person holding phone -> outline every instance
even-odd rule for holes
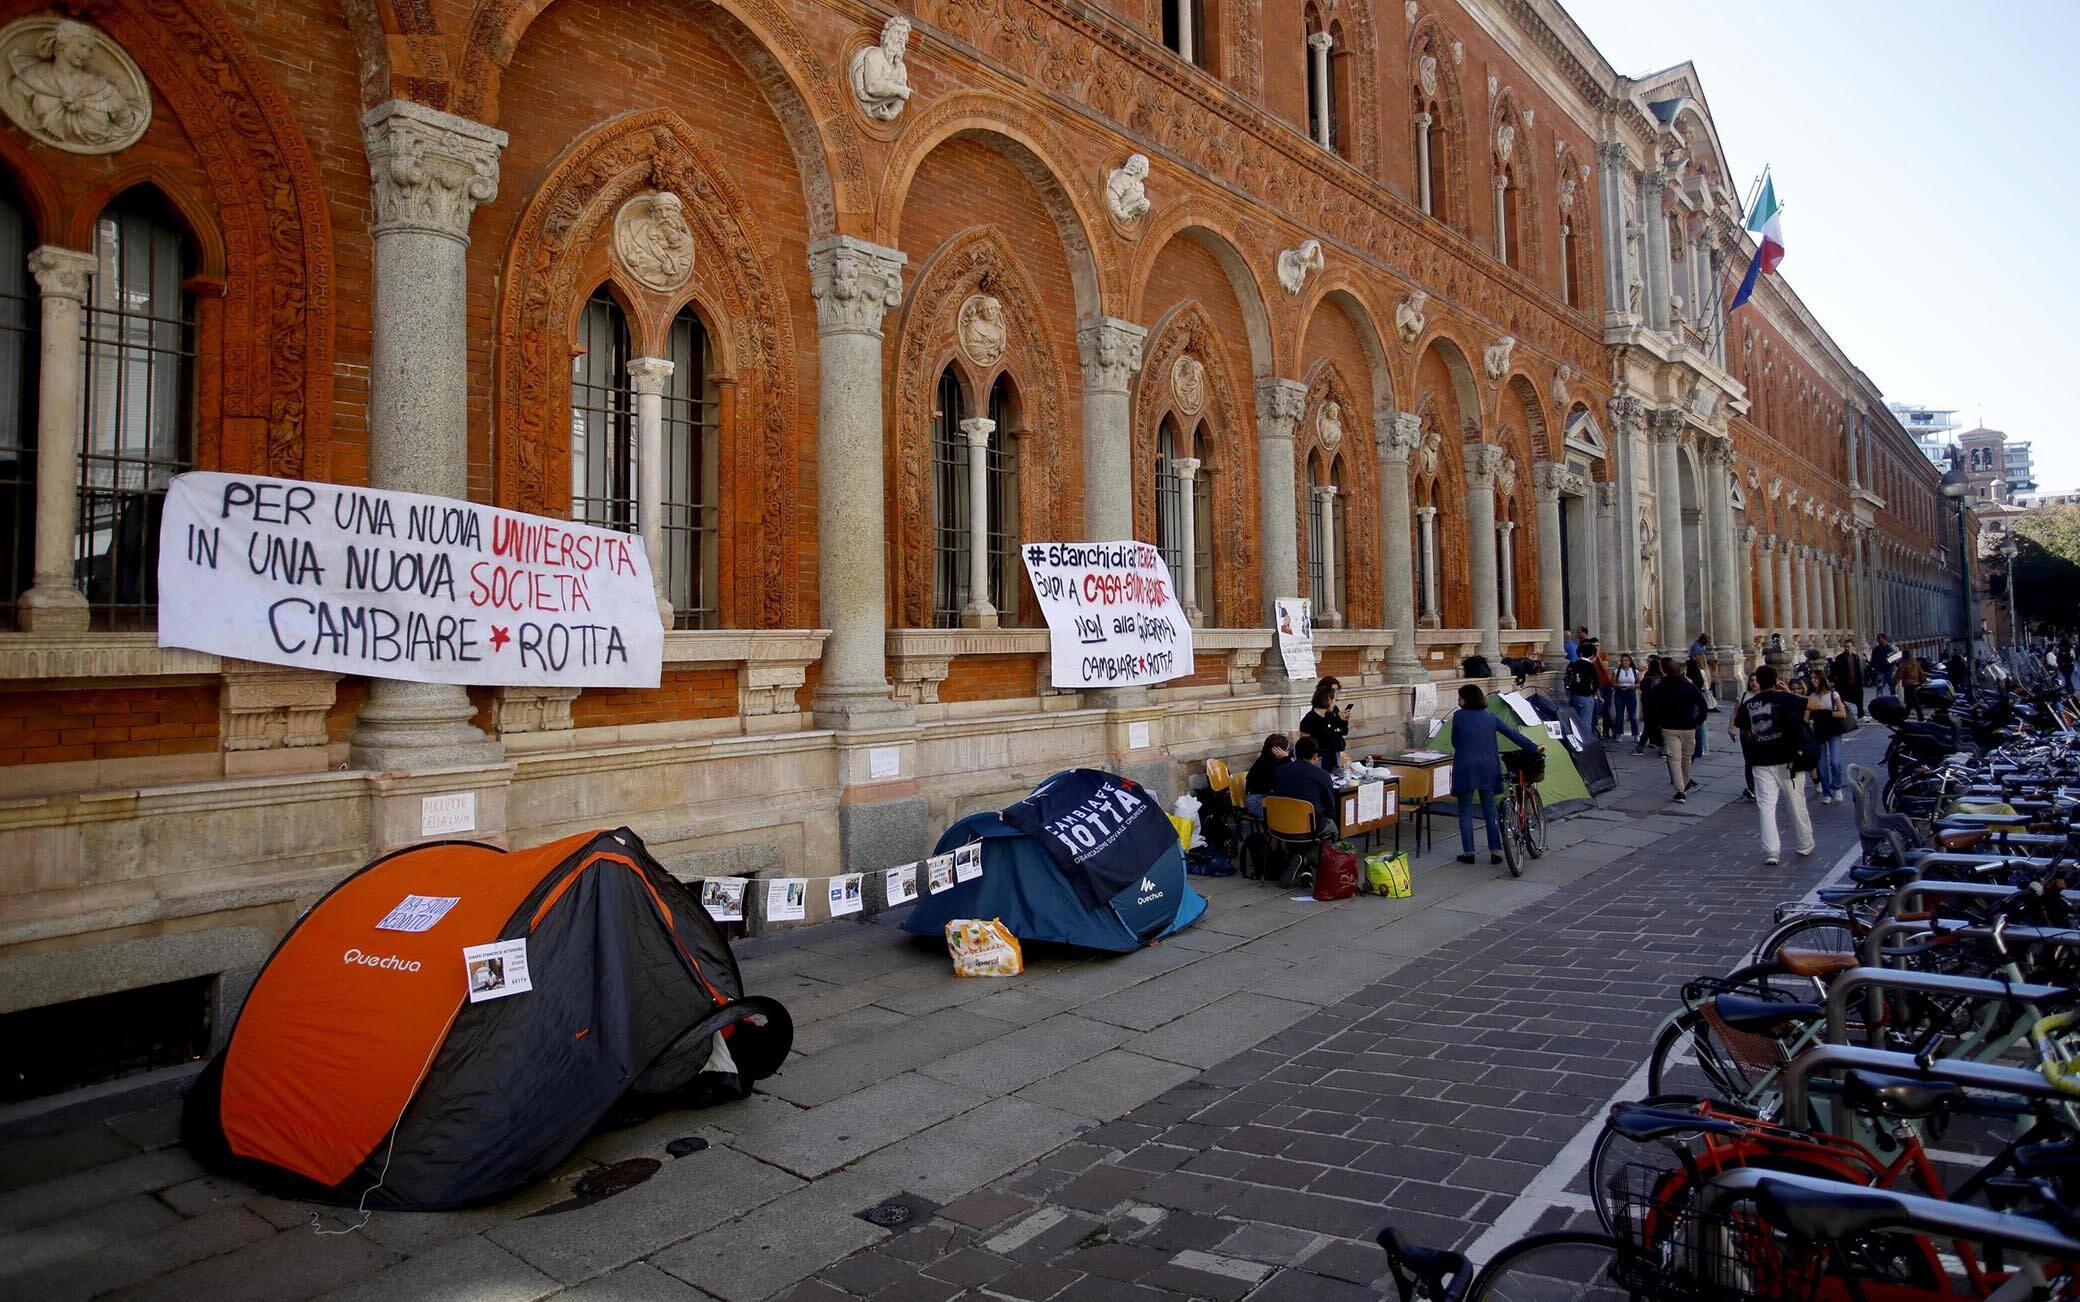
[[[1332,773],[1340,771],[1349,731],[1350,708],[1336,705],[1341,683],[1334,677],[1325,677],[1318,682],[1309,711],[1300,720],[1298,731],[1316,742],[1323,769]]]

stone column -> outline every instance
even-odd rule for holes
[[[1416,130],[1417,162],[1416,177],[1420,208],[1426,213],[1435,214],[1431,177],[1431,148],[1428,129],[1433,119],[1427,112],[1418,112],[1413,119]]]
[[[1618,489],[1615,483],[1604,482],[1593,485],[1595,513],[1595,548],[1586,556],[1583,568],[1596,576],[1598,627],[1606,631],[1600,636],[1614,638],[1617,648],[1629,645],[1625,635],[1626,621],[1622,613],[1623,593],[1628,589],[1625,581],[1626,555],[1621,551],[1618,514]]]
[[[1776,545],[1776,559],[1777,573],[1776,594],[1779,624],[1779,631],[1783,633],[1787,648],[1795,644],[1799,618],[1797,597],[1793,583],[1792,544],[1786,538],[1778,538]]]
[[[1626,314],[1628,310],[1629,287],[1626,282],[1624,251],[1626,240],[1622,187],[1630,176],[1630,159],[1625,145],[1620,141],[1604,141],[1598,145],[1598,204],[1604,254],[1602,258],[1605,285],[1604,298],[1607,313]]]
[[[1505,456],[1503,448],[1482,442],[1466,446],[1463,450],[1466,501],[1465,505],[1469,543],[1469,578],[1473,624],[1480,631],[1479,651],[1490,660],[1491,668],[1500,670],[1499,584],[1497,567],[1494,484]]]
[[[1666,173],[1656,169],[1643,173],[1641,223],[1644,228],[1646,266],[1642,268],[1647,325],[1654,330],[1667,331],[1671,323],[1671,265],[1667,223],[1664,214],[1664,190],[1672,178]],[[1665,577],[1668,568],[1665,563],[1662,568]]]
[[[963,606],[961,618],[963,628],[985,629],[998,627],[998,612],[989,599],[989,530],[988,507],[989,468],[988,462],[990,437],[996,428],[996,422],[988,418],[977,417],[962,420],[959,427],[967,440],[969,468],[968,483],[970,524],[969,549],[969,599]]]
[[[1637,441],[1643,429],[1644,405],[1640,399],[1623,394],[1610,400],[1610,461],[1614,485],[1612,550],[1606,554],[1612,557],[1614,628],[1620,646],[1639,652],[1647,651],[1641,619],[1649,596],[1641,591],[1644,575],[1640,529],[1640,502],[1643,489],[1638,471]]]
[[[653,576],[660,618],[665,628],[674,627],[674,611],[665,587],[663,542],[664,526],[662,505],[664,474],[662,398],[666,384],[676,368],[671,360],[659,358],[637,358],[628,363],[631,382],[637,396],[638,450],[637,488],[639,529]]]
[[[1502,520],[1498,522],[1499,627],[1513,630],[1518,627],[1515,604],[1513,535],[1516,525],[1514,521]]]
[[[1509,255],[1506,213],[1506,193],[1508,185],[1508,174],[1499,172],[1492,177],[1494,198],[1493,209],[1496,232],[1496,257],[1498,261],[1508,264]]]
[[[1740,561],[1738,566],[1736,635],[1741,663],[1744,667],[1753,651],[1753,643],[1756,630],[1753,578],[1755,570],[1757,531],[1751,526],[1743,525],[1739,531]]]
[[[1335,484],[1317,485],[1310,490],[1314,496],[1321,521],[1321,562],[1324,590],[1324,609],[1316,614],[1316,622],[1325,627],[1341,627],[1341,611],[1336,609],[1336,588],[1335,501],[1338,490]]]
[[[1267,626],[1275,622],[1275,598],[1304,596],[1298,562],[1297,479],[1293,434],[1305,408],[1306,386],[1300,382],[1266,377],[1256,382],[1260,492],[1260,534],[1264,618]]]
[[[1414,584],[1411,550],[1410,458],[1421,442],[1420,418],[1415,413],[1399,413],[1384,408],[1374,412],[1374,431],[1379,463],[1379,499],[1383,533],[1382,592],[1386,624],[1394,636],[1383,668],[1387,681],[1397,683],[1425,682],[1428,678],[1416,654]]]
[[[1544,656],[1556,662],[1564,655],[1564,639],[1567,614],[1565,608],[1561,553],[1562,523],[1560,501],[1561,488],[1569,477],[1566,465],[1554,462],[1542,462],[1534,467],[1533,481],[1539,553],[1540,620],[1550,633]]]
[[[362,131],[372,174],[373,282],[368,390],[368,480],[373,487],[465,499],[468,480],[467,254],[471,214],[496,196],[500,153],[507,137],[496,129],[408,101],[391,99],[362,117]],[[351,764],[360,769],[395,770],[494,763],[504,750],[470,723],[476,711],[462,685],[373,680],[352,737]]]
[[[1706,541],[1711,559],[1710,604],[1712,635],[1722,680],[1729,683],[1735,695],[1740,685],[1739,658],[1741,652],[1735,563],[1735,531],[1732,517],[1731,484],[1733,452],[1730,438],[1712,437],[1705,442],[1703,452]]]
[[[1436,507],[1425,506],[1417,509],[1419,531],[1420,561],[1424,577],[1424,605],[1421,615],[1424,627],[1436,629],[1441,626],[1441,597],[1438,590],[1438,575],[1436,551]]]
[[[1660,553],[1658,606],[1661,638],[1665,654],[1681,654],[1687,649],[1689,636],[1682,627],[1685,616],[1685,586],[1689,579],[1683,545],[1683,527],[1679,483],[1680,472],[1678,450],[1684,427],[1683,413],[1676,409],[1656,410],[1652,419]]]
[[[1174,9],[1179,40],[1178,54],[1187,62],[1196,62],[1194,12],[1199,0],[1166,0]]]
[[[1325,31],[1308,35],[1307,43],[1314,72],[1314,105],[1316,121],[1316,142],[1324,148],[1333,148],[1330,130],[1329,57],[1334,37]]]
[[[884,538],[882,320],[901,300],[905,254],[851,237],[827,236],[809,245],[811,289],[818,320],[817,512],[820,620],[829,628],[813,708],[818,728],[857,730],[908,724],[911,711],[894,699],[886,671],[886,588]]]
[[[1121,319],[1100,317],[1084,320],[1077,333],[1083,374],[1085,531],[1089,542],[1128,541],[1134,537],[1132,433],[1129,385],[1141,367],[1145,329]]]
[[[1791,567],[1792,579],[1792,610],[1795,628],[1802,634],[1813,628],[1810,580],[1810,548],[1800,544],[1795,549]]]
[[[74,580],[74,551],[76,546],[83,354],[82,309],[97,262],[93,254],[44,245],[30,252],[26,262],[40,292],[40,307],[33,586],[18,598],[18,627],[32,632],[83,631],[89,627],[89,606]]]
[[[1182,607],[1189,622],[1197,624],[1201,618],[1197,601],[1195,480],[1202,463],[1197,457],[1175,458],[1171,464],[1179,482],[1181,532],[1179,589]]]
[[[1761,624],[1764,632],[1782,631],[1778,616],[1775,576],[1775,562],[1776,540],[1773,535],[1762,535],[1759,540],[1760,552],[1760,563],[1758,570]]]

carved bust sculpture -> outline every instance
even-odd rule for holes
[[[1505,335],[1496,343],[1484,349],[1484,365],[1489,378],[1499,381],[1507,373],[1516,342],[1513,336]]]
[[[1149,161],[1145,155],[1136,153],[1129,156],[1121,167],[1113,170],[1109,176],[1106,192],[1108,205],[1115,218],[1125,224],[1132,224],[1147,212],[1151,205],[1145,191],[1145,181],[1149,172]]]
[[[906,18],[899,15],[889,18],[883,28],[880,42],[855,53],[850,68],[850,82],[854,97],[868,117],[878,122],[892,122],[899,116],[912,92],[909,86],[905,58],[911,26]]]
[[[1189,354],[1181,354],[1173,362],[1171,370],[1171,384],[1173,396],[1178,410],[1185,415],[1196,415],[1204,408],[1206,376],[1204,364],[1197,358]]]
[[[1516,132],[1515,123],[1506,120],[1498,127],[1496,135],[1496,149],[1498,157],[1504,163],[1509,162],[1513,154]]]
[[[678,195],[666,190],[636,194],[623,203],[614,220],[613,248],[619,260],[631,276],[646,287],[663,292],[675,290],[687,282],[694,267],[694,239]]]
[[[959,346],[970,361],[985,369],[994,366],[1003,356],[1006,346],[1006,326],[1003,308],[999,300],[993,296],[978,293],[968,297],[962,304],[957,315],[956,333]]]
[[[1438,74],[1439,62],[1437,56],[1425,53],[1420,59],[1418,65],[1418,75],[1419,83],[1425,96],[1435,96],[1438,92]]]
[[[1277,261],[1277,273],[1281,284],[1291,295],[1300,293],[1309,275],[1325,267],[1325,259],[1319,240],[1309,238],[1294,248],[1282,251]]]
[[[4,57],[6,79],[0,101],[9,117],[33,137],[56,148],[81,154],[105,154],[123,149],[142,136],[150,120],[150,95],[142,74],[123,50],[98,29],[77,21],[44,15],[20,20],[0,32],[0,57]]]
[[[1513,496],[1517,481],[1518,469],[1516,460],[1512,457],[1504,457],[1495,477],[1495,485],[1498,495],[1506,499]]]
[[[1437,474],[1441,449],[1441,434],[1433,429],[1424,433],[1418,454],[1416,470],[1418,475],[1425,478],[1433,477]]]
[[[1404,343],[1413,343],[1420,336],[1426,325],[1425,311],[1428,298],[1427,291],[1414,290],[1397,304],[1395,319],[1397,332]]]
[[[1344,435],[1340,404],[1332,398],[1323,402],[1317,415],[1317,433],[1320,445],[1324,451],[1333,454],[1340,445]]]

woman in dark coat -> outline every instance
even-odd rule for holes
[[[1340,688],[1340,682],[1332,676],[1320,680],[1313,696],[1311,708],[1301,719],[1298,730],[1303,734],[1314,738],[1320,750],[1322,767],[1333,774],[1342,768],[1342,752],[1346,748],[1349,729],[1347,709],[1340,708],[1335,704]]]
[[[1835,689],[1860,719],[1864,713],[1864,663],[1857,651],[1853,639],[1844,639],[1842,651],[1834,657],[1829,666],[1829,677]]]
[[[1272,734],[1266,738],[1259,756],[1248,770],[1245,781],[1246,804],[1249,813],[1262,817],[1264,797],[1272,793],[1277,769],[1289,760],[1291,745],[1285,734]]]
[[[1540,746],[1487,709],[1485,694],[1477,684],[1468,683],[1460,689],[1461,707],[1451,716],[1451,739],[1454,751],[1451,772],[1452,787],[1457,796],[1462,851],[1459,862],[1474,863],[1472,803],[1477,796],[1486,826],[1491,863],[1502,863],[1500,829],[1495,810],[1495,798],[1502,788],[1503,773],[1497,736],[1506,737],[1522,749],[1537,750]]]
[[[1660,727],[1652,704],[1655,696],[1655,689],[1664,673],[1663,658],[1659,656],[1649,656],[1646,670],[1640,681],[1640,719],[1641,727],[1634,754],[1641,755],[1649,746],[1659,750],[1662,743]]]

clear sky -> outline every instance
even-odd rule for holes
[[[2038,483],[2045,489],[2080,489],[2080,432],[2071,413],[2080,384],[2079,337],[2067,333],[2080,311],[2080,261],[2074,229],[2080,214],[2080,1],[1997,0],[1967,5],[1919,0],[1813,0],[1736,5],[1705,0],[1560,0],[1615,68],[1634,76],[1687,60],[1694,62],[1741,195],[1767,163],[1773,168],[1788,252],[1780,270],[1844,351],[1890,399],[1957,409],[1966,426],[1979,422],[2033,442]]]

